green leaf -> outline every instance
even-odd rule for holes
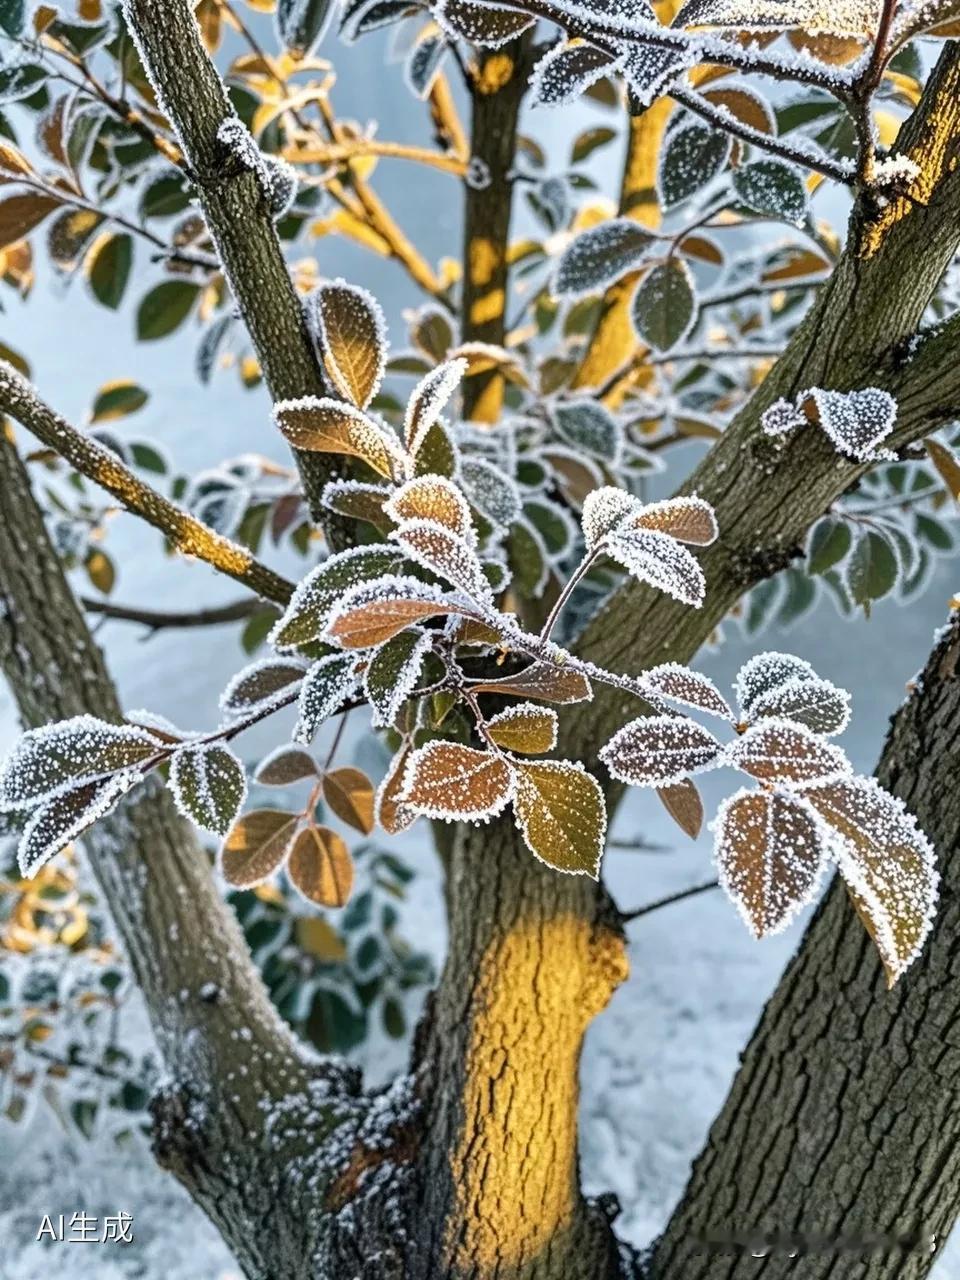
[[[355,548],[331,557],[316,568],[300,583],[286,611],[271,635],[271,643],[278,648],[295,647],[319,639],[325,630],[329,616],[334,606],[347,589],[390,572],[396,568],[402,558],[399,548],[383,547]]]
[[[762,159],[735,170],[733,178],[734,190],[741,201],[749,208],[758,213],[772,216],[797,225],[802,225],[808,214],[808,193],[801,173],[795,167],[777,159]]]
[[[632,305],[633,323],[640,338],[650,346],[661,352],[669,351],[684,337],[693,322],[695,310],[695,295],[692,277],[685,262],[672,258],[654,268],[646,277],[637,290]]]
[[[140,201],[140,214],[145,220],[154,217],[170,217],[189,209],[190,200],[181,175],[176,172],[162,174],[154,179],[144,188]]]
[[[371,660],[365,676],[365,690],[374,712],[374,724],[386,726],[392,724],[401,705],[416,685],[425,655],[431,644],[431,636],[415,627],[397,634],[378,649]]]
[[[115,420],[135,413],[146,404],[149,398],[148,393],[137,384],[131,381],[122,380],[105,384],[97,393],[91,412],[91,424]]]
[[[314,49],[322,37],[333,9],[333,0],[278,0],[276,12],[277,29],[281,42],[295,58],[303,58]]]
[[[167,281],[157,286],[145,295],[138,308],[136,324],[137,336],[142,341],[150,341],[162,338],[175,331],[188,317],[200,292],[199,286],[182,281]]]
[[[846,567],[847,584],[854,602],[868,609],[871,602],[881,599],[888,594],[896,584],[899,566],[892,544],[884,536],[871,529],[862,534],[854,548]]]
[[[25,0],[0,0],[0,30],[10,37],[16,37],[20,35],[24,28],[26,17],[26,9]]]
[[[852,536],[849,523],[845,520],[826,517],[817,523],[811,535],[808,551],[807,569],[810,574],[819,575],[836,565],[847,555],[852,543]]]
[[[133,257],[133,241],[129,234],[110,235],[95,252],[89,271],[89,278],[92,291],[99,302],[110,309],[115,310],[119,307],[129,280]]]
[[[670,207],[686,199],[704,186],[723,169],[730,151],[730,138],[725,132],[702,123],[695,123],[672,131],[667,138],[661,156],[659,176],[659,186],[664,205]]]
[[[228,748],[215,744],[196,744],[183,747],[173,754],[170,771],[170,786],[178,807],[183,814],[201,828],[215,834],[224,835],[229,831],[243,805],[247,792],[246,773],[241,762]]]
[[[917,536],[937,551],[951,551],[954,546],[954,540],[948,528],[941,522],[930,515],[917,512],[915,519],[915,527]]]

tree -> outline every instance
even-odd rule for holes
[[[244,378],[265,381],[303,484],[239,501],[224,480],[165,496],[142,478],[146,454],[72,426],[40,399],[15,352],[0,367],[0,405],[70,469],[158,528],[177,551],[206,560],[270,605],[272,650],[229,682],[214,732],[183,732],[146,715],[125,718],[11,442],[0,451],[0,658],[29,727],[0,772],[0,793],[29,876],[81,835],[150,1010],[170,1079],[153,1101],[155,1151],[214,1220],[249,1276],[605,1277],[648,1273],[616,1237],[608,1204],[583,1197],[577,1171],[577,1068],[583,1033],[627,973],[621,914],[598,878],[607,814],[625,783],[655,788],[683,830],[695,834],[704,816],[692,773],[731,763],[753,781],[717,814],[717,857],[722,884],[758,937],[784,926],[833,863],[840,872],[759,1028],[676,1217],[648,1261],[654,1275],[746,1275],[750,1246],[721,1236],[921,1230],[946,1232],[954,1220],[954,1121],[946,1105],[924,1126],[908,1092],[949,1071],[952,882],[957,626],[942,638],[892,730],[876,781],[856,778],[832,736],[846,725],[848,698],[798,657],[760,654],[740,671],[736,711],[711,682],[684,665],[746,596],[750,626],[786,591],[794,610],[810,603],[818,576],[848,609],[921,585],[930,555],[950,541],[936,512],[958,496],[958,462],[943,432],[960,414],[949,270],[960,236],[960,51],[949,41],[926,77],[916,41],[953,34],[957,6],[854,2],[805,20],[805,6],[690,0],[682,10],[448,0],[429,12],[401,2],[347,5],[342,22],[351,36],[396,20],[415,26],[407,78],[430,106],[436,149],[381,141],[337,118],[315,53],[329,5],[278,3],[279,54],[230,0],[126,0],[119,15],[85,2],[74,22],[50,6],[0,5],[0,22],[17,54],[0,72],[4,95],[38,112],[52,177],[11,138],[0,142],[0,224],[7,281],[26,287],[32,231],[47,222],[49,253],[64,271],[82,267],[105,306],[123,302],[135,237],[159,251],[168,274],[137,306],[139,335],[158,339],[200,313],[204,376],[231,340]],[[312,817],[317,794],[362,831],[373,819],[367,781],[307,750],[322,723],[364,705],[395,753],[375,805],[387,833],[434,818],[447,873],[449,956],[401,1080],[373,1095],[339,1057],[308,1055],[272,1006],[190,824],[224,838],[219,869],[235,887],[255,886],[280,869],[310,903],[337,907],[350,895],[351,857],[341,837]],[[536,172],[536,148],[517,131],[527,88],[542,103],[565,103],[583,91],[629,110],[620,212],[574,207],[580,160],[613,136],[598,129],[574,141],[572,180]],[[288,264],[282,246],[335,228],[395,258],[432,301],[411,320],[416,355],[388,363],[383,316],[365,289]],[[368,182],[374,156],[439,167],[463,181],[463,278],[436,270],[405,235]],[[260,778],[312,783],[303,811],[244,810],[246,769],[230,746],[245,728],[296,702],[296,741],[260,763]],[[642,481],[674,438],[709,437],[711,449],[672,500],[643,502]],[[322,527],[327,551],[296,588],[257,558],[264,522],[312,552],[311,527]],[[810,212],[820,182],[850,188],[853,210],[842,250]],[[547,234],[525,245],[509,241],[514,190],[522,181]],[[926,1275],[932,1254],[889,1252],[860,1265],[862,1275]],[[756,222],[795,229],[738,260],[723,237]],[[93,418],[124,414],[143,392],[128,384],[103,390]],[[462,75],[473,118],[468,138],[441,64],[445,55]],[[246,42],[224,85],[212,62],[226,28]],[[801,97],[771,104],[735,73],[799,86]],[[523,271],[531,280],[520,325],[507,324],[507,290]],[[419,376],[405,403],[380,389],[385,371]],[[95,550],[79,548],[95,586],[110,578]],[[100,605],[163,626],[185,618]],[[937,897],[936,848],[947,892],[930,942]],[[810,1275],[832,1274],[836,1252],[812,1257]],[[781,1247],[770,1274],[794,1265]],[[458,394],[466,424],[448,424]]]

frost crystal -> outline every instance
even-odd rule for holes
[[[95,822],[113,809],[119,799],[142,780],[144,775],[136,769],[127,769],[99,781],[80,784],[53,795],[37,808],[23,831],[18,850],[18,862],[23,877],[31,877],[52,857],[70,843]]]
[[[430,632],[411,629],[401,633],[379,649],[370,662],[364,677],[364,688],[372,710],[373,726],[386,727],[393,725],[400,708],[416,686],[425,656],[431,649],[434,640]]]
[[[614,60],[611,55],[589,44],[571,45],[567,44],[551,49],[535,66],[529,81],[533,104],[551,106],[567,105],[577,99],[581,93],[602,77],[620,68],[623,59]]]
[[[622,523],[629,515],[638,511],[642,505],[636,497],[625,490],[611,486],[605,486],[589,493],[584,500],[582,512],[582,525],[585,541],[588,547],[594,547],[605,537]]]
[[[353,659],[335,654],[319,660],[311,667],[301,689],[298,704],[299,714],[293,737],[294,741],[308,746],[321,724],[339,709],[356,687]]]
[[[825,34],[839,36],[868,36],[876,32],[881,0],[687,0],[674,20],[676,26],[701,26],[729,27],[738,30],[760,30],[801,28],[811,35]]]
[[[780,398],[765,410],[760,419],[761,428],[768,435],[775,437],[783,437],[805,423],[805,417],[795,406],[785,399]]]
[[[734,688],[735,694],[742,713],[747,716],[751,715],[756,701],[771,691],[779,688],[788,682],[817,679],[816,672],[808,662],[793,655],[770,651],[753,656],[739,669]]]
[[[819,416],[820,425],[839,451],[859,461],[895,460],[896,454],[877,447],[891,432],[895,423],[897,411],[896,400],[887,392],[873,387],[851,392],[828,391],[814,388],[805,394],[814,400]]]
[[[266,155],[261,151],[251,133],[238,117],[229,117],[221,122],[217,132],[217,140],[229,153],[236,163],[255,175],[273,218],[280,218],[287,212],[296,197],[299,181],[296,171],[289,163],[279,157]]]
[[[519,517],[521,510],[521,501],[518,489],[512,480],[498,468],[483,459],[466,459],[462,463],[460,477],[464,490],[474,506],[496,526],[506,528]]]
[[[622,62],[622,71],[625,82],[639,105],[646,108],[659,96],[676,77],[697,60],[697,50],[692,44],[685,49],[659,47],[652,44],[637,44],[630,49]]]
[[[647,257],[656,242],[652,235],[632,219],[623,217],[610,220],[582,232],[574,238],[561,255],[554,278],[553,287],[555,293],[562,296],[578,296],[605,287],[633,269]]]

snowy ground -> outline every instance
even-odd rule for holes
[[[585,1177],[592,1190],[614,1189],[625,1206],[620,1228],[640,1244],[662,1226],[736,1067],[737,1055],[805,924],[760,946],[748,937],[731,907],[714,892],[676,905],[636,922],[632,934],[632,976],[590,1033],[583,1069],[583,1145]],[[0,1126],[0,1280],[226,1280],[239,1274],[217,1235],[173,1180],[156,1169],[144,1145],[121,1151],[105,1138],[68,1143],[49,1109],[40,1108],[24,1127]],[[4,316],[6,338],[31,356],[38,384],[60,409],[79,419],[100,382],[132,375],[157,394],[129,430],[157,437],[182,467],[211,466],[227,454],[254,449],[283,458],[282,445],[269,428],[263,395],[240,392],[228,377],[204,394],[194,381],[192,334],[149,348],[132,343],[130,314],[110,315],[77,294],[63,307],[46,281],[37,300]],[[857,767],[870,771],[906,680],[922,663],[956,582],[942,570],[919,607],[883,606],[854,630],[827,607],[785,636],[765,636],[764,644],[796,651],[854,694],[855,720],[844,741]],[[243,660],[230,632],[163,634],[144,644],[135,629],[112,623],[101,635],[128,706],[146,706],[190,726],[212,725],[223,677]],[[112,543],[121,557],[117,600],[156,606],[235,598],[236,592],[202,567],[163,560],[154,534],[121,515]],[[711,876],[707,839],[666,853],[611,853],[607,872],[619,903],[632,907]],[[134,1212],[136,1245],[129,1247],[36,1244],[41,1217],[79,1209],[95,1213]],[[455,248],[457,210],[435,182],[411,183],[395,172],[387,191],[406,225],[422,227],[428,206],[434,253]],[[443,945],[437,870],[432,857],[407,843],[420,871],[404,915],[407,931],[440,957]],[[323,270],[362,280],[380,295],[396,324],[402,299],[390,269],[339,243],[323,250]],[[637,795],[618,817],[615,834],[677,844],[654,800]],[[392,76],[363,76],[359,114],[396,121],[396,87]],[[733,627],[723,648],[702,665],[727,684],[748,650]],[[401,1063],[397,1045],[375,1041],[364,1047],[363,1059],[379,1078]],[[0,750],[8,743],[16,722],[8,694],[0,688]],[[945,1252],[936,1280],[960,1280],[960,1247]],[[70,324],[69,342],[45,343],[53,319]],[[540,117],[547,131],[569,140],[570,120]],[[130,1008],[130,1037],[147,1036],[141,1009]],[[705,790],[714,804],[731,778],[716,777]]]

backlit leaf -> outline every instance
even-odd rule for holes
[[[598,783],[580,764],[567,761],[517,762],[514,810],[517,824],[527,845],[537,858],[559,871],[598,878],[606,831],[606,810],[602,792]]]
[[[721,804],[715,823],[715,854],[721,885],[736,906],[752,934],[758,939],[779,932],[788,925],[796,913],[815,897],[824,863],[825,850],[819,824],[810,805],[794,796],[776,792],[743,790]]]
[[[746,30],[802,28],[811,35],[822,33],[836,35],[873,35],[877,28],[881,0],[837,0],[830,4],[811,4],[809,0],[696,0],[687,0],[674,19],[673,26],[710,26]]]
[[[960,502],[960,461],[954,451],[939,441],[933,438],[927,438],[924,442],[925,449],[949,492],[954,499]]]
[[[352,767],[340,767],[324,774],[322,785],[323,796],[333,813],[345,823],[365,835],[369,835],[374,826],[374,789],[369,777],[359,769]]]
[[[639,718],[622,727],[599,752],[599,757],[615,779],[635,785],[661,787],[681,781],[689,775],[714,767],[720,760],[721,744],[713,735],[693,720],[681,716],[659,715]]]
[[[346,844],[336,832],[324,826],[311,825],[298,834],[291,849],[287,865],[287,872],[294,888],[312,903],[329,908],[341,908],[348,902],[353,885],[354,873],[353,862]]]
[[[702,828],[704,813],[702,798],[695,784],[689,778],[657,788],[657,794],[667,811],[682,831],[692,839],[697,839]]]
[[[119,380],[105,384],[98,392],[91,409],[90,424],[117,420],[136,412],[146,404],[149,398],[148,393],[140,386],[130,380]]]
[[[390,478],[403,459],[399,445],[386,428],[380,426],[361,411],[348,403],[328,398],[306,397],[298,400],[278,402],[274,407],[274,417],[280,431],[295,448],[308,451],[340,454],[359,457],[381,475]]]
[[[379,304],[367,291],[340,280],[320,286],[313,296],[313,318],[326,372],[337,390],[359,409],[365,408],[379,389],[385,365],[387,347],[385,322]]]
[[[23,238],[36,227],[54,210],[61,207],[61,202],[55,198],[31,192],[8,196],[0,202],[0,250]]]
[[[375,796],[375,810],[378,823],[387,834],[397,834],[409,828],[416,819],[416,814],[402,806],[400,798],[403,788],[407,765],[413,748],[405,744],[394,756]]]
[[[557,736],[557,716],[554,711],[538,707],[531,703],[522,703],[508,708],[487,722],[487,732],[498,745],[506,750],[529,754],[542,754],[555,749]]]
[[[246,889],[261,883],[277,870],[286,856],[300,823],[299,814],[269,809],[260,809],[246,814],[237,821],[226,836],[220,855],[220,866],[226,880],[233,888]]]
[[[467,502],[457,485],[444,476],[427,475],[410,480],[397,489],[385,507],[386,514],[397,523],[410,520],[426,520],[444,526],[470,546],[475,544],[476,536]]]
[[[858,911],[878,949],[891,987],[919,953],[932,926],[938,895],[939,878],[931,845],[901,801],[884,790],[874,779],[855,777],[806,788],[803,794],[839,839],[833,852]]]
[[[222,835],[228,831],[244,803],[247,791],[246,773],[240,760],[227,748],[218,744],[197,743],[183,746],[173,754],[170,770],[170,786],[179,811],[199,827],[212,833]]]
[[[501,811],[513,796],[514,772],[501,756],[451,742],[433,741],[413,753],[408,761],[399,802],[417,814],[446,821],[485,821]]]
[[[670,536],[690,545],[705,546],[712,544],[718,536],[719,531],[713,508],[704,500],[694,496],[681,496],[643,505],[627,523],[627,527],[652,529]]]
[[[430,617],[453,613],[471,614],[468,609],[438,587],[423,583],[411,577],[388,575],[368,584],[353,588],[345,594],[332,614],[327,633],[329,637],[346,649],[377,648],[399,632]]]

